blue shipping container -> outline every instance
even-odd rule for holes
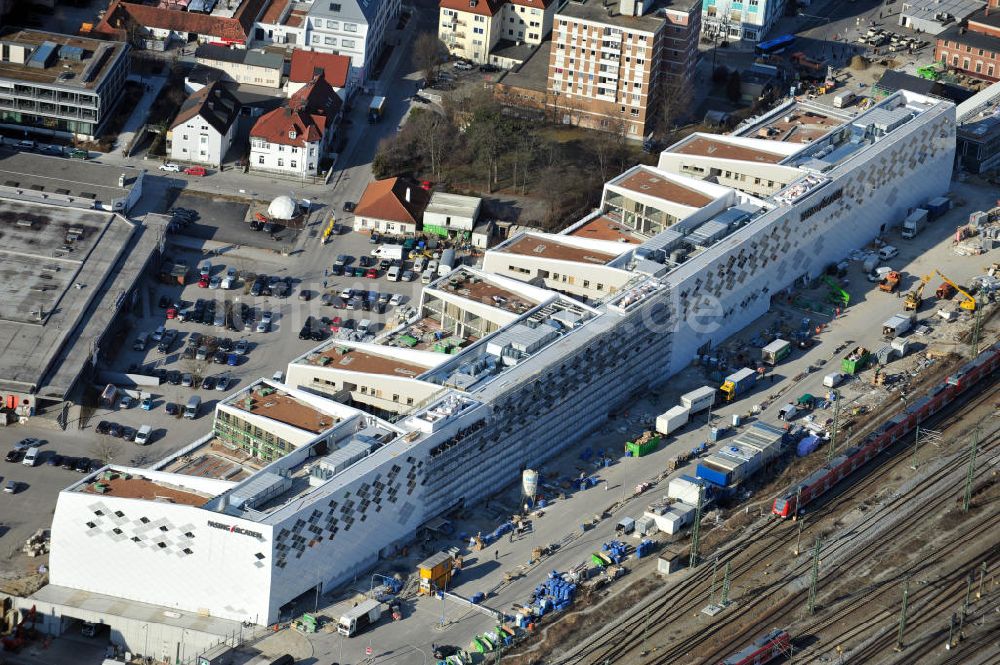
[[[724,472],[698,464],[696,468],[696,475],[707,482],[720,487],[726,487],[729,483],[729,473]]]

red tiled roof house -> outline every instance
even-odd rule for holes
[[[319,174],[321,160],[328,151],[342,114],[342,102],[334,90],[322,76],[318,76],[289,99],[287,105],[269,112],[258,119],[250,132],[250,168],[257,171],[286,174],[295,177],[315,176]]]
[[[396,177],[370,182],[354,210],[354,230],[364,232],[376,231],[380,233],[399,234],[414,234],[421,228],[424,211],[428,205],[429,196],[428,192],[416,184],[401,178]]]

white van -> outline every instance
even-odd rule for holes
[[[149,444],[152,432],[152,427],[148,425],[143,425],[138,430],[135,437],[135,443],[139,445],[145,445]]]
[[[881,248],[878,253],[879,258],[884,261],[891,259],[898,255],[899,252],[898,249],[891,245],[886,245]]]
[[[284,374],[282,370],[278,370],[273,373],[271,380],[281,383],[285,382],[284,381]]]
[[[23,460],[22,459],[22,464],[27,466],[32,467],[36,466],[38,462],[40,452],[38,447],[30,447],[27,451]]]
[[[184,418],[189,419],[193,419],[197,418],[201,400],[199,396],[196,395],[191,397],[188,401],[183,413]]]
[[[359,323],[357,327],[357,332],[363,335],[367,335],[371,326],[371,321],[368,319],[362,319]]]
[[[393,265],[388,268],[387,274],[387,279],[391,281],[399,281],[400,277],[400,267],[397,265]]]

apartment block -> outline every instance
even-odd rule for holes
[[[559,121],[607,131],[624,131],[631,139],[647,137],[655,128],[663,94],[670,85],[691,86],[698,57],[697,42],[700,30],[701,8],[697,2],[676,2],[622,0],[617,7],[607,8],[596,0],[570,2],[557,12],[553,32],[547,84],[547,105]]]
[[[480,64],[492,64],[503,67],[512,67],[524,62],[551,31],[557,5],[553,0],[441,0],[438,31],[439,38],[447,45],[451,54]]]
[[[362,83],[370,77],[384,48],[386,31],[393,26],[400,12],[400,0],[341,0],[334,2],[327,0],[315,0],[309,10],[307,20],[308,49],[325,53],[336,53],[350,57],[352,61],[351,77],[353,83]]]
[[[100,134],[120,98],[129,72],[128,45],[120,42],[111,42],[31,30],[14,30],[0,34],[0,125],[29,130],[33,128],[46,132],[88,139]]]
[[[726,41],[731,42],[746,41],[753,42],[762,41],[775,24],[784,14],[786,0],[703,0],[702,9],[704,20],[703,36],[709,41],[720,42]]]

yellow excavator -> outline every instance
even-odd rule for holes
[[[972,312],[976,310],[977,303],[974,297],[947,277],[939,270],[935,270],[936,274],[941,277],[944,282],[950,286],[963,297],[960,307],[961,309]]]
[[[917,311],[922,303],[922,292],[927,283],[931,280],[932,275],[928,274],[922,278],[920,282],[914,290],[907,293],[905,297],[904,306],[904,311]]]

